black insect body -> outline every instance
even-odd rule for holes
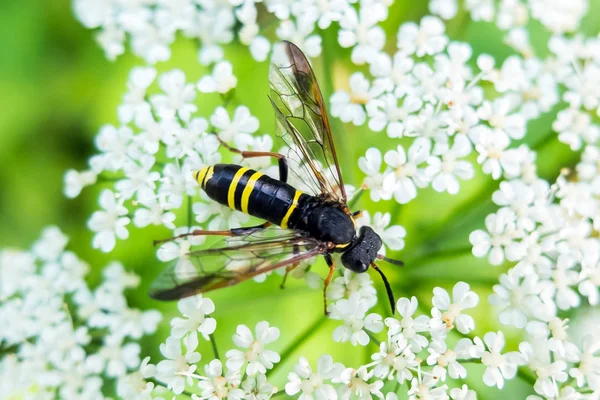
[[[277,268],[286,267],[286,275],[303,261],[322,254],[330,269],[324,285],[324,298],[335,269],[332,253],[340,253],[343,266],[357,273],[365,272],[371,267],[382,276],[393,311],[395,302],[388,281],[374,262],[379,258],[402,266],[400,261],[391,260],[378,254],[382,244],[381,238],[368,226],[361,227],[358,235],[354,218],[358,213],[350,212],[323,99],[312,69],[303,53],[292,43],[282,42],[286,56],[283,65],[272,65],[270,73],[271,98],[281,135],[291,149],[289,156],[299,161],[298,169],[291,169],[312,193],[305,193],[288,184],[288,157],[280,153],[240,151],[222,143],[226,147],[246,158],[273,156],[279,163],[279,179],[274,179],[257,171],[234,164],[216,164],[194,172],[194,179],[213,201],[267,221],[257,226],[218,231],[197,230],[167,240],[193,235],[213,235],[226,236],[232,239],[229,246],[189,252],[196,263],[181,262],[164,272],[151,289],[151,296],[161,300],[171,300],[232,285]]]

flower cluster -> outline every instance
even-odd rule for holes
[[[328,354],[319,357],[315,371],[306,358],[300,357],[299,362],[288,375],[288,381],[282,391],[269,382],[268,373],[280,359],[280,355],[266,347],[279,337],[279,330],[262,321],[257,324],[254,333],[246,325],[239,325],[232,341],[239,349],[227,350],[225,365],[219,360],[215,342],[213,342],[214,357],[204,363],[204,372],[200,372],[199,363],[202,357],[197,351],[199,332],[204,336],[214,333],[216,326],[208,314],[214,310],[214,304],[208,299],[198,296],[180,301],[179,306],[185,318],[176,318],[171,322],[172,332],[160,349],[165,358],[155,366],[144,363],[144,371],[154,371],[153,378],[176,394],[186,393],[195,399],[240,398],[267,399],[282,393],[304,399],[319,399],[382,398],[395,399],[398,384],[407,384],[409,399],[429,398],[442,399],[474,399],[476,394],[465,385],[461,387],[448,387],[448,379],[463,379],[468,376],[464,363],[479,363],[485,366],[482,378],[485,384],[502,388],[505,380],[515,378],[518,367],[529,364],[541,376],[544,366],[533,362],[533,351],[527,342],[522,343],[518,351],[506,352],[503,332],[488,332],[482,338],[471,335],[475,327],[474,320],[464,311],[476,306],[480,300],[465,282],[459,282],[454,287],[451,295],[442,288],[435,288],[430,308],[420,304],[415,297],[398,299],[397,305],[399,317],[385,318],[386,340],[379,343],[374,336],[380,350],[372,354],[370,363],[353,368],[337,363]],[[146,383],[139,383],[129,387],[131,399],[148,393]],[[546,388],[557,375],[555,364],[538,382]],[[586,342],[583,351],[593,357],[595,342]],[[592,373],[586,370],[580,378],[584,381]],[[360,297],[358,290],[350,298]],[[384,330],[382,322],[378,331]]]
[[[537,393],[548,398],[558,397],[563,390],[572,390],[570,379],[574,379],[579,390],[600,390],[597,367],[587,368],[596,359],[595,352],[600,340],[594,333],[584,338],[581,347],[568,332],[568,319],[563,317],[565,311],[579,307],[584,299],[593,306],[600,303],[599,291],[600,283],[596,278],[600,263],[600,241],[593,233],[597,226],[600,201],[597,182],[599,153],[597,147],[588,145],[574,173],[561,175],[552,187],[539,178],[527,180],[519,178],[502,182],[499,189],[493,194],[493,201],[500,207],[498,211],[487,216],[485,221],[486,229],[472,232],[470,238],[475,256],[488,258],[490,264],[499,265],[508,260],[512,266],[507,273],[502,274],[488,301],[499,308],[499,319],[502,324],[525,328],[531,339],[520,346],[529,366],[538,376],[534,388]]]
[[[318,56],[321,52],[321,35],[316,31],[329,28],[334,21],[339,25],[339,42],[344,47],[355,46],[353,59],[363,59],[373,50],[381,50],[386,36],[377,23],[387,18],[387,9],[391,2],[378,0],[366,0],[358,13],[352,5],[353,1],[342,0],[326,1],[309,0],[300,2],[269,0],[264,1],[265,7],[256,6],[258,2],[247,0],[214,1],[208,0],[183,0],[172,3],[158,0],[141,1],[105,0],[74,0],[75,15],[86,28],[99,29],[96,38],[110,60],[124,53],[127,39],[133,52],[151,64],[167,60],[171,57],[171,45],[179,34],[199,42],[198,62],[207,65],[222,61],[224,56],[223,45],[233,42],[237,38],[243,44],[248,46],[253,58],[258,61],[266,61],[272,46],[270,37],[275,36],[275,40],[289,40],[294,42],[310,56]]]
[[[369,190],[372,201],[395,199],[400,204],[408,203],[417,196],[418,189],[431,185],[438,192],[459,193],[460,181],[474,178],[474,168],[468,156],[474,152],[483,172],[495,179],[522,176],[531,168],[532,160],[531,150],[525,144],[518,147],[510,144],[525,137],[527,122],[550,110],[558,101],[558,79],[548,61],[516,55],[510,57],[497,69],[491,56],[481,54],[476,58],[477,72],[471,66],[473,56],[471,47],[467,43],[451,42],[440,19],[427,15],[417,24],[410,22],[400,26],[397,36],[397,51],[392,56],[381,52],[368,60],[370,77],[358,71],[350,77],[350,92],[340,91],[331,96],[332,114],[344,121],[360,125],[367,123],[372,132],[385,131],[389,138],[411,138],[407,146],[404,141],[383,154],[382,148],[370,148],[359,160],[359,166],[366,175],[362,185]],[[494,87],[484,93],[483,85]]]
[[[90,266],[67,249],[68,239],[57,227],[47,227],[30,251],[4,250],[0,253],[0,314],[4,323],[0,333],[0,352],[3,356],[0,360],[0,398],[23,397],[77,399],[83,398],[96,399],[103,398],[109,393],[103,393],[111,383],[120,386],[130,379],[131,374],[147,374],[147,363],[140,363],[141,346],[136,342],[143,336],[154,333],[161,318],[159,311],[149,310],[143,311],[128,307],[123,291],[139,286],[139,278],[134,274],[126,271],[120,263],[113,262],[104,269],[102,284],[91,290],[84,281]],[[151,391],[154,385],[150,384],[144,389]]]
[[[188,82],[182,70],[174,70],[158,75],[154,68],[137,68],[131,71],[127,92],[119,109],[119,126],[103,126],[95,141],[100,153],[90,159],[90,170],[65,174],[65,194],[71,198],[95,182],[113,185],[100,194],[101,210],[93,214],[87,225],[96,233],[92,245],[108,253],[116,246],[116,239],[127,239],[129,226],[163,225],[176,235],[198,228],[216,230],[247,225],[248,216],[211,202],[200,192],[190,172],[220,161],[219,140],[244,150],[277,151],[270,135],[259,135],[259,122],[244,105],[217,107],[211,115],[196,116],[196,93],[220,93],[227,102],[237,84],[232,65],[225,60],[221,46],[238,38],[259,62],[268,58],[274,38],[294,41],[311,58],[321,54],[320,29],[337,29],[337,44],[349,50],[350,60],[365,71],[351,73],[348,90],[338,90],[328,100],[332,117],[392,138],[390,148],[372,147],[357,162],[365,177],[361,184],[375,202],[392,199],[401,204],[413,201],[424,187],[454,195],[461,191],[461,182],[474,178],[477,164],[485,175],[501,183],[491,199],[500,208],[485,219],[485,228],[471,232],[472,253],[493,265],[510,264],[510,270],[501,274],[488,301],[498,308],[500,323],[523,329],[527,335],[520,345],[506,352],[503,331],[474,336],[475,322],[464,310],[477,306],[479,299],[466,282],[458,282],[450,293],[435,287],[429,308],[414,297],[398,300],[398,317],[386,318],[372,311],[378,299],[370,276],[344,271],[333,280],[328,292],[330,318],[343,322],[333,331],[333,340],[363,346],[378,342],[377,333],[387,334],[368,364],[349,369],[324,354],[317,362],[316,372],[304,357],[289,375],[285,388],[276,388],[266,377],[281,357],[265,347],[279,337],[279,331],[262,320],[253,331],[240,324],[233,339],[237,349],[227,351],[224,366],[217,353],[200,371],[199,334],[207,341],[216,330],[212,301],[198,296],[178,303],[183,318],[173,319],[171,335],[160,348],[165,359],[154,366],[146,362],[119,387],[125,398],[150,396],[157,381],[177,394],[189,390],[194,398],[267,399],[276,394],[322,399],[377,398],[395,399],[396,384],[406,384],[409,399],[475,399],[470,387],[454,387],[454,381],[466,378],[465,363],[484,364],[483,383],[500,388],[518,372],[537,392],[528,399],[597,398],[600,391],[600,336],[591,334],[580,343],[570,333],[565,312],[584,304],[600,304],[600,161],[598,116],[600,112],[600,37],[570,36],[588,9],[587,1],[523,0],[467,0],[461,2],[472,20],[494,22],[514,52],[500,64],[487,54],[474,54],[470,44],[450,40],[444,21],[458,16],[458,0],[430,0],[430,15],[397,27],[394,52],[387,53],[386,34],[379,24],[387,18],[390,1],[264,1],[264,8],[253,1],[119,1],[75,0],[76,15],[88,27],[101,28],[97,38],[111,59],[124,52],[124,42],[128,37],[134,52],[151,64],[170,58],[170,46],[178,32],[201,41],[199,60],[213,69],[197,82]],[[552,185],[538,176],[536,147],[553,138],[583,155],[574,170],[564,172]],[[372,226],[385,242],[381,251],[403,249],[406,230],[393,222],[390,213],[364,214],[356,223]],[[192,247],[204,244],[201,236],[163,244],[157,251],[160,261],[174,261],[183,270],[193,265],[188,256]],[[550,133],[542,134],[538,143],[527,134],[530,122],[550,113],[559,108]],[[546,49],[533,49],[527,28],[531,19],[550,31]],[[315,288],[323,284],[314,273],[302,267],[293,272]],[[272,175],[276,170],[261,159],[243,160],[249,166]],[[192,210],[185,219],[177,219],[181,208]],[[148,90],[156,80],[160,92]],[[301,179],[291,183],[303,190]],[[275,36],[267,32],[274,21]]]

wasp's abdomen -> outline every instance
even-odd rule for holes
[[[195,178],[210,198],[221,204],[286,228],[294,228],[297,217],[302,206],[311,196],[305,194],[285,183],[272,178],[254,170],[232,164],[217,164],[195,172]]]

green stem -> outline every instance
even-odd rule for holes
[[[404,260],[405,266],[414,266],[414,267],[422,265],[437,259],[443,259],[448,258],[459,257],[471,253],[472,246],[457,248],[435,252],[412,259]]]
[[[165,388],[169,390],[168,385],[160,381],[153,378],[147,378],[146,381],[154,383],[154,384]],[[181,394],[185,395],[191,398],[194,393],[189,392],[184,390]]]
[[[192,210],[192,197],[188,195],[187,198],[187,220],[188,232],[191,228],[192,224],[192,219],[193,215]]]
[[[267,376],[271,375],[279,366],[283,364],[286,359],[296,350],[310,337],[317,332],[327,319],[325,316],[321,316],[311,325],[304,331],[290,344],[281,352],[280,360],[271,370],[267,371]]]
[[[273,398],[284,395],[286,394],[285,390],[281,390],[277,392],[270,397]]]
[[[209,335],[213,351],[215,359],[217,359],[220,361],[219,353],[214,335],[215,334],[211,334]]]
[[[373,343],[377,345],[379,348],[381,341],[378,340],[371,332],[367,331],[365,331]]]
[[[532,385],[532,386],[536,383],[536,378],[526,369],[522,367],[517,368],[517,376],[523,380],[524,381]]]

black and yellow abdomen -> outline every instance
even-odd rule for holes
[[[195,179],[210,198],[225,206],[268,221],[284,228],[296,228],[299,214],[306,202],[310,202],[312,196],[303,193],[288,184],[272,178],[254,170],[233,164],[217,164],[194,172]]]

